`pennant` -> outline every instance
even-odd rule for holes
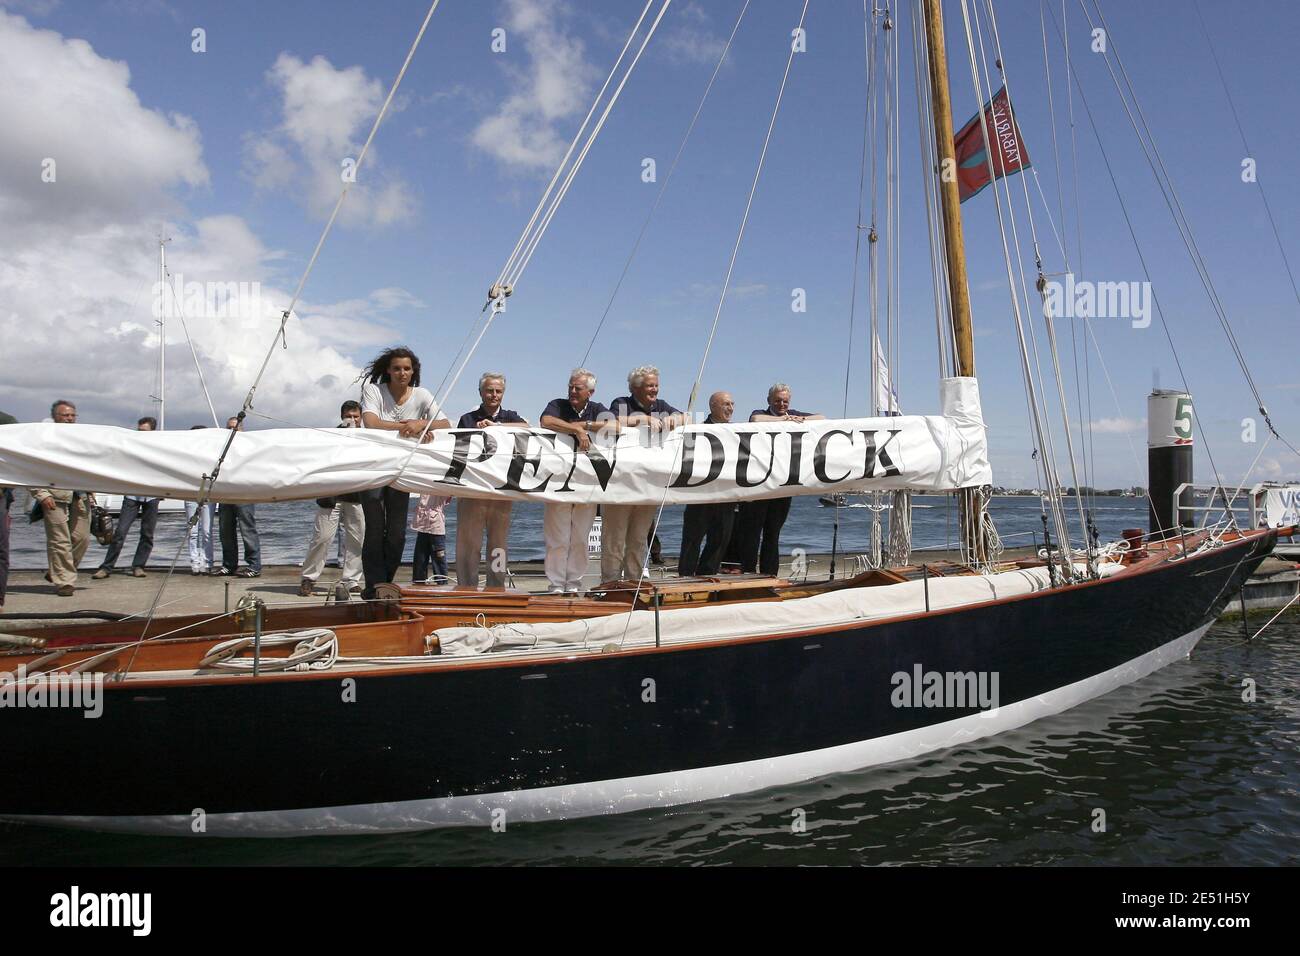
[[[1016,173],[1031,166],[1005,87],[1002,87],[984,107],[980,114],[984,117],[989,147],[993,149],[993,172],[998,179]],[[984,136],[981,132],[978,115],[971,118],[954,136],[955,153],[960,202],[964,202],[981,191],[991,183],[990,168]]]

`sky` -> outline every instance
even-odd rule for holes
[[[424,386],[436,390],[643,6],[642,0],[443,0],[303,291],[281,348],[274,333],[341,189],[342,161],[356,156],[428,8],[424,0],[358,3],[0,0],[0,407],[23,420],[41,420],[55,397],[75,401],[82,421],[127,425],[158,408],[158,333],[152,312],[161,232],[173,281],[246,285],[230,308],[194,308],[166,328],[166,427],[212,424],[194,355],[221,420],[237,411],[269,353],[250,426],[332,425],[363,364],[389,345],[408,344],[422,357]],[[597,326],[743,4],[741,0],[675,0],[638,65],[513,294],[446,403],[454,417],[475,406],[478,373],[492,369],[508,376],[506,403],[533,421],[579,363],[598,373],[597,401],[624,395],[627,370],[648,363],[661,368],[662,396],[683,409],[695,381],[802,6],[798,0],[754,0],[599,335]],[[1264,186],[1287,253],[1300,268],[1300,196],[1288,176],[1300,139],[1292,114],[1300,87],[1292,56],[1300,36],[1300,6],[1247,0],[1225,18],[1201,2],[1251,151],[1244,150],[1191,1],[1101,2],[1112,52],[1122,57],[1216,289],[1278,430],[1300,445],[1300,310],[1260,198]],[[811,0],[804,51],[795,54],[700,391],[730,390],[741,412],[763,406],[771,382],[790,383],[794,407],[836,416],[870,411],[867,264],[862,260],[851,347],[850,312],[865,97],[862,5],[848,0]],[[1132,130],[1077,0],[1066,0],[1073,64],[1094,115],[1169,327],[1096,317],[1085,380],[1082,324],[1057,323],[1072,420],[1092,423],[1092,485],[1145,485],[1146,393],[1188,383],[1198,408],[1197,478],[1231,480],[1300,478],[1300,458],[1266,436],[1250,394]],[[1004,66],[1033,172],[1012,180],[1026,269],[1033,270],[1020,179],[1027,184],[1046,272],[1065,272],[1052,219],[1080,280],[1128,283],[1146,278],[1077,90],[1072,150],[1061,42],[1047,21],[1052,123],[1038,1],[996,3]],[[996,483],[1032,487],[1036,472],[992,189],[962,204],[981,388]],[[900,6],[899,329],[893,375],[904,412],[936,413],[938,364],[913,77],[910,3]],[[976,113],[959,2],[945,5],[955,121]],[[1257,181],[1243,182],[1244,158],[1253,159]]]

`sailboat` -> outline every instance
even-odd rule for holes
[[[299,429],[224,435],[183,431],[146,444],[111,428],[22,425],[0,427],[0,482],[26,484],[37,473],[72,488],[93,475],[106,488],[239,502],[314,497],[389,484],[413,492],[524,500],[657,504],[726,501],[803,494],[918,491],[958,495],[968,563],[873,568],[846,579],[800,584],[751,576],[604,583],[582,599],[428,587],[390,588],[376,603],[295,609],[239,608],[229,619],[168,618],[7,634],[0,669],[17,676],[0,687],[12,773],[0,777],[0,817],[23,822],[126,832],[252,836],[362,833],[580,817],[711,800],[905,759],[986,737],[1067,709],[1185,658],[1274,544],[1278,530],[1211,527],[1075,551],[1063,546],[1026,560],[1000,561],[987,536],[981,489],[992,484],[975,368],[956,182],[940,179],[954,368],[940,383],[941,413],[738,426],[692,425],[657,437],[626,431],[584,454],[567,438],[539,429],[449,431],[416,445],[389,432]],[[922,0],[938,168],[954,151],[940,1]],[[84,709],[42,703],[92,697]],[[498,283],[489,299],[499,309],[509,289]]]

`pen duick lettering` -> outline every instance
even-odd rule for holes
[[[148,936],[151,931],[151,894],[147,892],[123,893],[84,893],[74,884],[68,893],[57,893],[51,896],[50,925],[56,927],[130,927],[134,936]]]
[[[426,451],[445,462],[445,472],[434,476],[428,492],[447,485],[556,500],[560,496],[613,492],[612,502],[644,498],[648,487],[657,495],[690,489],[686,500],[708,497],[722,498],[741,488],[775,492],[791,488],[820,489],[875,480],[890,484],[902,476],[904,448],[920,448],[920,430],[907,431],[898,418],[885,427],[823,427],[780,428],[695,426],[647,442],[627,433],[612,441],[594,439],[584,452],[573,437],[541,429],[513,428],[507,436],[492,428],[455,431],[447,444]]]

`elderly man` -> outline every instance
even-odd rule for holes
[[[544,536],[546,544],[545,571],[549,585],[547,593],[579,595],[588,562],[587,548],[588,536],[598,508],[595,504],[564,504],[547,502],[544,512]],[[573,437],[578,450],[585,453],[591,448],[591,433],[618,427],[604,405],[591,400],[597,385],[597,377],[584,367],[572,370],[569,380],[567,397],[551,400],[540,416],[540,427]]]
[[[313,533],[302,568],[299,595],[310,597],[324,568],[329,550],[336,537],[341,521],[345,541],[339,546],[341,571],[339,583],[345,591],[362,591],[362,550],[364,539],[364,516],[359,492],[339,496],[316,499],[318,510],[314,523]],[[354,400],[341,403],[339,428],[361,428],[361,404]]]
[[[792,497],[744,502],[740,510],[741,562],[743,572],[752,573],[756,570],[773,577],[780,571],[779,535],[790,510]],[[798,411],[790,408],[791,390],[785,383],[775,383],[768,391],[768,406],[764,409],[756,409],[750,414],[749,422],[775,422],[779,421],[800,422],[825,419],[822,415]]]
[[[601,573],[603,581],[626,580],[639,580],[643,573],[650,535],[658,509],[656,505],[625,505],[607,504],[603,508]],[[659,370],[652,366],[641,366],[632,370],[628,376],[629,395],[615,399],[609,407],[621,430],[634,427],[646,429],[650,435],[669,431],[686,423],[686,415],[659,397]]]
[[[47,542],[48,578],[52,583],[58,596],[72,597],[77,579],[77,568],[87,549],[89,537],[90,496],[86,492],[33,487],[30,492],[42,509]],[[51,416],[55,423],[73,424],[77,421],[76,405],[67,400],[56,400],[51,407]]]
[[[136,577],[144,577],[146,573],[144,569],[152,550],[154,533],[161,499],[157,497],[127,495],[123,497],[119,519],[109,548],[100,566],[91,577],[97,580],[107,578],[111,573],[124,546],[126,537],[138,514],[141,520],[139,539],[131,565],[131,574]],[[157,420],[149,416],[138,419],[136,427],[137,431],[153,431],[157,429]]]
[[[718,574],[733,530],[735,509],[733,501],[720,503],[687,505],[684,511],[678,570],[679,576],[712,575]],[[720,391],[712,394],[709,400],[710,413],[703,424],[731,424],[735,401],[729,393]],[[703,543],[703,557],[700,551]]]
[[[456,563],[458,587],[478,588],[479,564],[485,529],[487,534],[487,588],[502,588],[506,584],[508,565],[508,537],[513,503],[509,500],[488,500],[463,497],[457,499],[457,528]],[[529,423],[516,412],[501,408],[507,383],[505,376],[496,372],[484,372],[479,379],[480,407],[462,415],[457,424],[458,429],[486,428],[494,426],[515,427],[528,427]]]
[[[212,572],[218,575],[251,578],[261,576],[260,540],[256,525],[254,505],[220,503],[218,510],[219,535],[222,551],[222,566]],[[226,428],[233,431],[243,431],[242,421],[235,415],[228,419]],[[245,561],[245,567],[237,570],[239,552],[238,545],[242,536]]]

